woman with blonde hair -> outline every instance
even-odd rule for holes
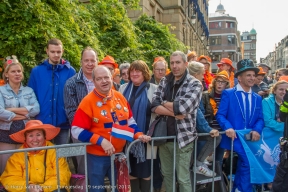
[[[221,136],[219,135],[219,131],[210,127],[203,114],[199,107],[198,107],[197,111],[196,120],[196,128],[198,133],[208,133],[211,135],[209,136],[199,137],[200,144],[199,147],[201,145],[200,149],[196,149],[198,153],[196,161],[196,170],[194,170],[197,174],[201,174],[206,176],[208,177],[212,177],[216,175],[213,171],[209,169],[207,165],[205,163],[205,159],[213,152],[214,148],[213,143],[214,145],[214,141],[213,137],[216,137],[216,146],[214,147],[218,146],[221,140]],[[188,63],[188,70],[190,75],[191,75],[200,81],[203,79],[204,67],[202,63],[194,61]],[[203,145],[202,141],[206,141],[204,145]]]
[[[280,131],[283,132],[284,130],[284,122],[281,122],[279,116],[279,108],[282,103],[284,95],[285,95],[286,91],[288,88],[288,82],[284,80],[279,80],[281,81],[276,82],[271,89],[271,93],[267,98],[263,99],[262,103],[263,111],[263,115],[265,126],[276,131]]]
[[[15,55],[11,57],[7,57],[5,63],[6,66],[3,75],[4,75],[6,84],[4,86],[0,86],[0,151],[17,149],[20,147],[20,143],[16,142],[9,137],[9,135],[24,129],[26,123],[30,118],[34,117],[39,113],[40,109],[39,104],[37,100],[33,90],[29,87],[25,87],[22,85],[23,75],[24,70],[22,65],[17,59]],[[5,167],[7,161],[11,154],[2,154],[0,157],[0,174],[2,173]]]

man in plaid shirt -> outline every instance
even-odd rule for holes
[[[191,155],[193,147],[193,142],[196,137],[196,115],[202,94],[202,83],[195,78],[189,75],[187,68],[188,64],[186,55],[180,51],[176,51],[170,55],[170,67],[172,72],[164,77],[160,82],[158,87],[153,96],[151,110],[157,114],[167,116],[167,130],[168,136],[177,136],[178,145],[176,148],[176,163],[177,181],[179,182],[180,192],[184,192],[191,191],[190,171],[189,170]],[[159,147],[159,154],[161,163],[161,167],[167,192],[173,191],[173,154],[174,148],[173,139],[168,141]]]

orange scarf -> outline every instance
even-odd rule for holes
[[[215,76],[208,71],[205,71],[204,78],[205,83],[207,87],[208,88],[210,84],[211,84],[214,77]]]
[[[218,111],[217,104],[213,98],[210,98],[210,103],[213,111],[214,117],[216,115],[217,111]]]
[[[234,72],[230,72],[229,80],[230,84],[230,88],[233,88],[234,86]]]

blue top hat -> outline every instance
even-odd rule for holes
[[[237,72],[235,74],[236,79],[238,75],[239,75],[243,72],[248,71],[254,71],[256,76],[257,73],[258,75],[259,69],[260,68],[255,67],[255,66],[252,60],[248,59],[242,59],[244,60],[240,60],[237,64]]]

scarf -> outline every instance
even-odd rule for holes
[[[214,75],[213,77],[213,73],[212,75],[209,71],[205,71],[204,76],[204,80],[207,87],[207,89],[212,82]]]
[[[146,113],[148,101],[147,92],[147,82],[143,82],[138,88],[135,94],[136,95],[131,96],[132,91],[134,86],[132,82],[133,81],[130,81],[124,91],[123,94],[129,103],[133,100],[133,97],[136,97],[140,91],[144,88],[145,90],[141,92],[141,94],[136,98],[133,106],[130,106],[132,110],[133,116],[136,122],[138,127],[141,131],[145,133],[146,127]],[[130,151],[137,160],[137,163],[146,161],[145,160],[145,151],[144,144],[141,142],[137,142],[139,143],[134,144],[131,149]]]
[[[234,86],[234,72],[230,72],[229,80],[230,84],[230,88],[233,88]]]

